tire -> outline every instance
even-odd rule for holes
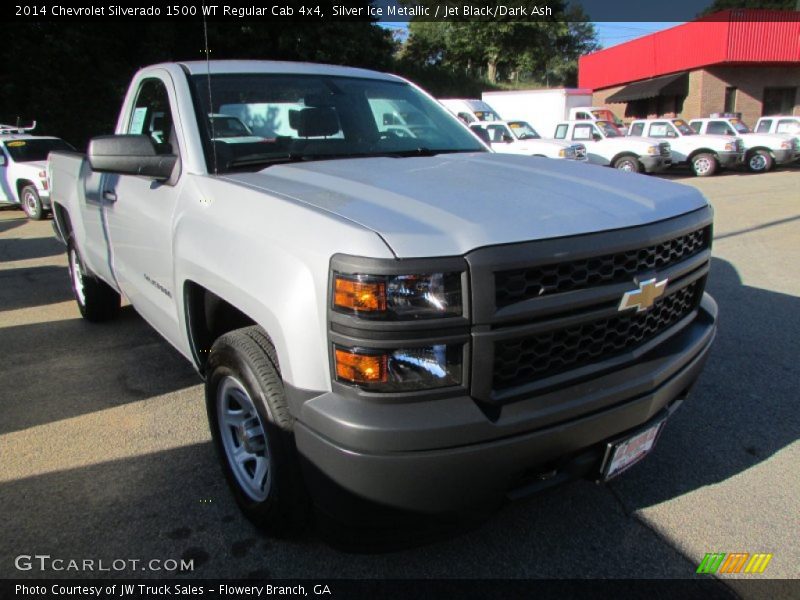
[[[717,171],[719,167],[719,163],[714,155],[709,153],[700,153],[692,158],[691,164],[694,174],[699,177],[706,177],[714,175]]]
[[[205,392],[208,417],[213,441],[228,483],[236,501],[247,518],[263,530],[276,535],[284,535],[301,529],[309,516],[307,495],[303,484],[293,432],[294,421],[289,410],[275,350],[266,333],[259,326],[251,326],[227,333],[218,338],[211,348],[207,365]]]
[[[121,302],[120,295],[112,288],[87,270],[74,243],[70,240],[67,247],[69,272],[73,293],[82,317],[91,322],[100,322],[110,320],[118,314]]]
[[[759,149],[751,153],[747,160],[747,170],[753,173],[762,173],[770,171],[774,166],[774,159],[769,151],[763,149]]]
[[[641,173],[642,169],[642,166],[640,162],[636,157],[630,156],[623,156],[615,161],[613,165],[615,169],[620,170],[624,172]]]
[[[27,216],[32,220],[42,220],[45,214],[45,210],[42,203],[35,186],[31,185],[25,185],[20,192],[20,202],[23,209]]]

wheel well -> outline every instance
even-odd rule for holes
[[[18,197],[21,201],[21,194],[23,187],[27,186],[28,185],[36,185],[30,180],[20,179],[16,181],[16,186]]]
[[[53,217],[64,239],[64,243],[68,242],[70,237],[72,236],[72,227],[68,212],[61,204],[53,202],[52,205]]]
[[[769,148],[765,147],[754,147],[749,149],[748,149],[746,153],[748,157],[750,156],[759,150],[764,151],[772,155],[772,152]]]
[[[220,298],[216,294],[193,282],[187,281],[184,286],[186,319],[191,349],[200,372],[204,373],[211,347],[216,339],[229,331],[256,324],[254,320],[226,301]]]
[[[699,154],[705,153],[710,154],[717,158],[717,152],[713,150],[706,148],[702,148],[694,151],[688,156],[688,161],[691,161]]]
[[[626,151],[618,154],[611,159],[610,164],[613,166],[619,159],[628,157],[636,159],[638,162],[639,156],[632,152]]]

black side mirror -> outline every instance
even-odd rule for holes
[[[603,139],[601,135],[597,133],[593,133],[592,138],[595,141],[600,141]]]
[[[158,154],[151,138],[146,135],[111,135],[95,137],[90,142],[88,150],[88,158],[90,166],[94,171],[99,172],[145,176],[158,180],[166,180],[170,178],[178,159],[177,155],[169,154]]]
[[[489,133],[485,127],[478,125],[471,125],[470,128],[473,133],[482,140],[485,144],[490,145],[491,141]]]
[[[514,139],[511,135],[507,134],[503,134],[502,137],[502,141],[506,143],[511,143],[515,140]]]

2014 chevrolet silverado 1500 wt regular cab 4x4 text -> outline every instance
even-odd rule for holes
[[[687,186],[583,164],[494,153],[429,95],[400,77],[352,68],[289,63],[216,61],[152,66],[134,76],[113,135],[92,139],[87,155],[53,153],[49,165],[57,233],[67,246],[72,284],[82,316],[95,322],[115,315],[122,296],[204,375],[210,427],[233,493],[247,516],[268,528],[277,529],[297,518],[306,497],[336,517],[354,504],[416,514],[469,513],[573,476],[610,479],[644,456],[701,371],[715,334],[716,304],[704,291],[710,260],[713,212],[700,192]],[[228,144],[212,131],[219,114],[238,118],[258,141]],[[390,105],[415,125],[397,136],[392,119],[371,108]]]

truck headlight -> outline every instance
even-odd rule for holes
[[[463,345],[436,344],[427,346],[412,347],[390,350],[334,346],[335,377],[337,381],[357,386],[369,391],[386,392],[402,392],[459,385],[462,378],[462,367]]]
[[[360,274],[350,274],[334,273],[332,295],[334,311],[369,319],[400,320],[409,320],[459,316],[463,315],[461,273],[456,272],[381,276]]]
[[[570,147],[563,148],[559,150],[559,158],[574,159],[576,156],[576,151],[574,147],[570,146]]]
[[[781,142],[781,149],[792,149],[793,147],[793,142],[788,140]]]
[[[649,146],[647,150],[648,154],[652,155],[656,155],[660,154],[660,147],[656,145],[654,146]]]
[[[737,146],[736,142],[730,142],[725,144],[725,150],[728,151],[735,151],[737,150]]]

